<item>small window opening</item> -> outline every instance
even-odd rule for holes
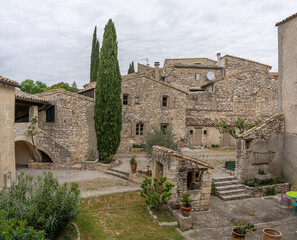
[[[200,75],[201,74],[197,73],[195,75],[195,80],[200,80]]]
[[[207,135],[207,130],[204,130],[203,133],[205,135]]]
[[[187,189],[190,190],[200,189],[201,183],[201,176],[202,176],[200,171],[190,170],[189,172],[188,170],[187,177]]]
[[[162,99],[162,105],[163,107],[167,107],[168,105],[168,97],[167,96],[163,96]]]
[[[46,122],[55,122],[55,106],[49,106],[46,110]]]
[[[193,134],[193,130],[190,130],[189,132],[192,136]]]
[[[165,77],[163,75],[161,78],[161,81],[165,81]]]
[[[126,94],[124,95],[123,96],[123,105],[128,105],[128,95]]]
[[[140,123],[136,124],[136,135],[143,135],[144,124],[143,123]]]
[[[163,133],[164,134],[165,134],[167,129],[169,125],[168,123],[161,123],[161,129]]]

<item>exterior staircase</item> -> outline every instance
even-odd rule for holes
[[[111,168],[110,169],[109,168],[107,172],[105,172],[105,173],[121,178],[127,180],[129,180],[129,173],[122,171]]]
[[[241,199],[248,198],[251,196],[247,193],[246,189],[245,185],[244,185],[240,183],[232,176],[227,176],[229,177],[225,177],[215,178],[214,177],[213,182],[215,189],[215,195],[221,199],[225,201],[230,200]]]

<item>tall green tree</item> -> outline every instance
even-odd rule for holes
[[[135,72],[134,65],[134,61],[131,61],[133,62],[129,64],[128,74],[133,73]]]
[[[50,87],[49,87],[45,90],[43,91],[47,92],[45,91],[49,91],[61,88],[62,89],[72,92],[76,93],[77,91],[78,93],[78,90],[76,86],[76,84],[74,81],[71,87],[69,84],[70,83],[65,82],[61,82],[56,84],[55,84]]]
[[[38,81],[34,82],[34,81],[30,79],[27,79],[22,82],[21,81],[20,87],[21,85],[21,91],[31,94],[33,94],[42,93],[47,87],[48,86],[44,83],[40,81]]]
[[[121,87],[121,77],[118,59],[118,50],[116,30],[113,21],[110,19],[105,27],[100,55],[99,68],[97,78],[95,93],[95,109],[94,111],[95,127],[97,138],[97,146],[99,153],[101,159],[107,162],[111,159],[111,155],[116,153],[119,146],[121,137],[122,119]]]
[[[96,81],[97,76],[98,72],[99,62],[100,49],[99,42],[97,38],[97,29],[96,25],[94,31],[93,35],[92,46],[91,55],[90,72],[90,82],[92,82]]]

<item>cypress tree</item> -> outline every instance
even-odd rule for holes
[[[99,42],[97,38],[97,28],[96,25],[94,31],[93,35],[92,46],[91,55],[90,72],[90,82],[96,81],[98,71],[99,61]]]
[[[134,67],[134,61],[131,61],[133,62],[129,64],[128,73],[128,74],[133,73],[135,72]]]
[[[110,19],[106,25],[104,31],[103,39],[100,54],[99,68],[97,78],[95,93],[95,112],[94,110],[95,127],[97,139],[97,146],[100,156],[100,158],[107,162],[110,160],[111,155],[116,153],[120,143],[121,138],[122,118],[121,86],[121,77],[117,54],[118,56],[117,38],[114,24],[111,19]]]

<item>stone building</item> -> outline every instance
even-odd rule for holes
[[[296,67],[297,63],[297,37],[296,33],[297,29],[297,13],[276,24],[278,28],[278,38],[279,78],[279,82],[278,111],[283,113],[285,118],[285,125],[283,145],[282,166],[282,174],[289,182],[296,185],[297,181],[296,169],[297,169],[297,116],[297,71]]]
[[[199,147],[214,144],[226,147],[235,145],[235,140],[228,134],[220,134],[215,126],[222,121],[231,122],[240,117],[248,118],[248,122],[264,119],[277,112],[277,94],[278,82],[276,74],[268,73],[272,66],[229,55],[222,57],[217,53],[217,61],[205,58],[194,58],[166,59],[161,69],[157,61],[154,68],[138,63],[138,72],[122,76],[123,124],[120,150],[128,150],[132,145],[141,143],[141,138],[153,124],[163,129],[171,125],[178,140],[186,139],[188,146]],[[85,84],[85,89],[78,93],[92,98],[94,94],[95,83]]]
[[[15,146],[14,137],[14,123],[15,101],[15,88],[20,87],[17,82],[4,77],[0,76],[0,189],[4,186],[10,186],[11,183],[16,180],[15,156],[15,152],[14,150]]]
[[[93,107],[94,109],[94,99],[60,89],[34,95],[27,94],[20,91],[16,92],[15,136],[16,146],[16,163],[21,166],[28,165],[30,167],[53,168],[69,168],[77,162],[81,162],[87,158],[88,153],[92,150],[96,153],[96,138],[94,128]],[[38,159],[34,154],[32,139],[25,134],[28,127],[33,117],[38,116],[38,129],[41,133],[35,136],[35,144],[41,155],[41,159]]]

